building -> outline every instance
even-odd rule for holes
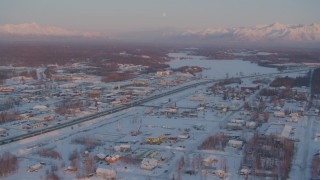
[[[111,101],[112,106],[117,106],[122,104],[123,103],[119,100],[117,100],[112,102]]]
[[[241,87],[241,91],[254,91],[259,89],[261,87],[259,86],[248,86],[246,87]]]
[[[232,118],[231,123],[241,124],[239,125],[244,125],[245,123],[245,121],[240,119],[233,119]]]
[[[113,179],[115,180],[116,178],[116,171],[114,170],[103,168],[99,168],[101,167],[97,168],[96,172],[96,176],[106,179]]]
[[[191,101],[195,101],[202,102],[206,100],[206,98],[202,96],[194,96],[190,98]]]
[[[76,84],[72,83],[66,83],[68,84],[63,84],[59,85],[59,88],[66,89],[71,89],[76,88]]]
[[[12,92],[16,89],[15,88],[11,87],[0,87],[0,92]]]
[[[131,146],[128,144],[121,144],[120,146],[120,150],[123,152],[130,151],[131,150]]]
[[[113,148],[115,151],[119,151],[126,152],[131,150],[131,146],[128,144],[122,144],[118,146],[114,146]]]
[[[178,111],[178,109],[174,108],[168,108],[170,109],[166,109],[160,110],[161,115],[162,114],[176,114]]]
[[[224,170],[217,170],[213,173],[220,178],[225,178],[225,176],[226,174]]]
[[[253,121],[249,121],[251,122],[246,122],[246,127],[250,129],[255,129],[257,127],[257,123]]]
[[[55,119],[55,116],[51,115],[47,116],[37,117],[28,117],[29,120],[42,121],[50,121]]]
[[[246,168],[242,168],[239,173],[241,175],[249,175],[251,172],[251,170]]]
[[[153,159],[149,158],[144,158],[142,162],[141,163],[141,169],[150,170],[151,170],[157,167],[158,166],[158,162],[157,160],[152,158]]]
[[[2,128],[0,128],[0,135],[2,135],[6,133],[6,129]]]
[[[35,110],[44,110],[48,109],[48,107],[43,105],[37,105],[32,108]]]
[[[276,111],[275,113],[274,111],[274,116],[277,117],[281,117],[281,118],[285,117],[285,113],[284,112]]]
[[[211,165],[215,164],[219,162],[219,160],[216,156],[212,155],[208,156],[208,157],[203,159],[202,161],[203,165],[208,166],[213,166]]]
[[[89,92],[88,95],[89,98],[93,99],[97,98],[98,100],[101,96],[101,93],[99,92]]]
[[[230,129],[234,130],[238,130],[242,129],[243,125],[238,123],[234,123],[230,122],[231,123],[227,123],[227,128]]]
[[[157,71],[156,76],[168,76],[172,74],[172,70],[167,70],[163,71]]]
[[[281,136],[281,137],[288,138],[289,138],[290,134],[292,130],[292,126],[286,125],[285,125],[282,131]]]
[[[98,153],[97,155],[96,153],[96,157],[101,160],[103,160],[108,156],[106,154],[102,153]]]
[[[37,164],[30,166],[29,165],[29,170],[27,171],[32,172],[33,172],[38,170],[42,168],[44,164],[42,163],[37,163]]]
[[[105,162],[106,161],[111,164],[112,163],[114,163],[120,160],[121,156],[117,154],[118,155],[112,156],[108,156],[105,158]]]
[[[229,140],[228,143],[229,146],[236,148],[242,148],[243,144],[243,141],[235,140]]]

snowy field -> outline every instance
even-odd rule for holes
[[[45,179],[54,174],[63,179],[101,179],[95,172],[96,168],[101,168],[115,171],[117,179],[246,179],[245,175],[239,173],[243,168],[243,158],[247,152],[246,147],[256,133],[267,135],[287,135],[294,143],[294,154],[289,179],[311,179],[310,168],[314,153],[318,153],[320,142],[319,130],[320,126],[318,115],[308,110],[294,119],[288,115],[284,117],[276,117],[275,112],[284,112],[289,109],[297,113],[307,106],[305,101],[299,102],[291,100],[277,101],[271,101],[269,97],[260,97],[259,93],[262,88],[268,88],[269,84],[260,84],[259,89],[251,91],[244,90],[240,87],[251,87],[256,88],[257,84],[252,82],[263,78],[272,81],[277,75],[270,75],[261,77],[242,78],[241,82],[215,86],[211,83],[193,88],[115,113],[69,127],[2,146],[0,152],[10,152],[18,157],[19,170],[2,179]],[[171,67],[176,68],[186,65],[193,66],[201,66],[206,68],[202,73],[203,77],[213,78],[217,79],[242,75],[265,74],[277,73],[276,69],[260,67],[253,63],[237,60],[219,61],[207,60],[202,57],[188,55],[184,53],[171,53],[170,56],[177,58],[186,57],[191,59],[175,60],[169,63]],[[264,112],[269,112],[268,119],[259,125],[247,126],[253,119],[253,110],[244,110],[245,102],[256,108],[261,101],[265,102],[264,111],[260,114],[261,118]],[[216,148],[207,149],[202,146],[206,139],[219,136],[223,137]],[[305,74],[305,72],[284,73],[283,76],[297,77]],[[265,179],[265,177],[259,177],[250,172],[248,176],[255,179]],[[159,93],[177,87],[159,89],[154,93]],[[303,93],[309,93],[308,87],[298,89]],[[284,129],[290,126],[292,131],[283,133]],[[153,162],[146,166],[145,161]],[[12,134],[20,132],[12,130]],[[37,169],[30,172],[31,167]],[[241,146],[237,145],[241,140]]]

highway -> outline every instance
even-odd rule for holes
[[[131,101],[122,105],[114,107],[113,108],[90,115],[83,117],[71,120],[71,121],[65,123],[59,124],[42,129],[37,130],[24,134],[14,136],[6,138],[0,140],[0,145],[2,145],[14,142],[28,138],[46,133],[60,129],[78,124],[87,121],[111,114],[130,108],[130,107],[139,106],[143,104],[151,101],[157,99],[170,95],[183,91],[188,89],[193,88],[198,86],[216,82],[223,80],[225,79],[222,79],[218,80],[210,79],[211,80],[206,80],[187,85],[171,90],[158,94],[153,95],[142,99],[136,100]],[[296,71],[292,71],[284,73],[279,73],[263,74],[244,76],[238,78],[249,78],[269,75],[282,74],[290,73],[295,72],[304,71],[306,70],[294,70]]]

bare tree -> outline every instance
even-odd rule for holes
[[[19,166],[17,157],[9,152],[4,152],[0,157],[0,177],[4,177],[18,170]]]

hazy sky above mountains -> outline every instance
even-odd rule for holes
[[[226,27],[253,26],[260,24],[270,24],[277,21],[287,24],[307,24],[320,22],[320,0],[22,0],[0,0],[0,25],[11,24],[29,23],[34,22],[45,25],[56,26],[79,31],[85,31],[105,33],[109,33],[170,28],[184,29],[189,28]]]

